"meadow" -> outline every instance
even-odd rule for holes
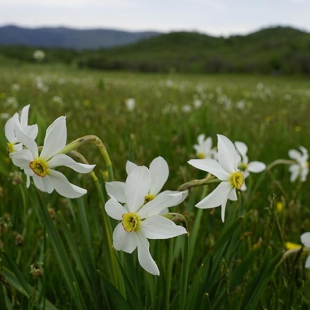
[[[0,309],[260,309],[310,309],[310,270],[304,267],[310,249],[301,248],[300,234],[310,231],[309,180],[291,182],[288,162],[290,149],[309,148],[310,81],[308,77],[294,76],[167,74],[81,70],[62,65],[1,63],[0,87],[0,157],[0,283]],[[54,192],[50,194],[42,192],[32,184],[27,188],[24,172],[13,164],[8,154],[4,127],[8,118],[30,103],[29,124],[39,124],[37,143],[43,145],[46,129],[60,116],[66,116],[68,143],[84,136],[95,135],[102,141],[110,157],[115,181],[126,182],[126,161],[148,167],[154,158],[161,156],[168,162],[169,177],[163,188],[175,191],[183,184],[192,180],[205,178],[207,173],[189,165],[188,161],[197,157],[194,146],[200,133],[212,138],[214,148],[217,144],[217,134],[224,135],[233,142],[242,141],[248,146],[248,159],[264,162],[268,168],[262,172],[250,175],[246,180],[247,191],[238,191],[238,200],[227,202],[225,222],[221,220],[221,208],[199,209],[194,206],[215,188],[214,184],[190,187],[187,199],[168,211],[178,214],[178,225],[184,226],[189,234],[165,240],[150,240],[150,252],[160,271],[160,276],[151,275],[139,265],[136,250],[131,254],[115,250],[111,243],[113,231],[117,223],[106,214],[105,205],[109,198],[104,183],[112,180],[111,169],[95,144],[83,144],[77,149],[90,164],[96,164],[93,174],[79,174],[67,168],[59,168],[72,183],[87,189],[87,194],[78,199],[68,199]],[[134,107],[128,105],[128,99],[134,100]],[[296,244],[294,251],[288,242]]]

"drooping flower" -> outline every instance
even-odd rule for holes
[[[301,235],[301,241],[304,246],[308,248],[310,248],[310,232],[306,232]],[[306,268],[310,268],[310,254],[307,258],[305,265]]]
[[[165,195],[146,202],[145,198],[150,191],[152,184],[152,179],[150,170],[145,167],[137,166],[129,173],[124,186],[124,200],[127,202],[123,206],[115,197],[111,196],[105,206],[106,211],[109,216],[117,220],[121,221],[116,227],[113,233],[113,245],[116,250],[121,250],[128,253],[132,253],[137,247],[138,255],[138,259],[141,266],[148,272],[154,275],[159,275],[159,270],[149,251],[149,243],[148,239],[166,239],[188,233],[185,228],[177,225],[172,221],[165,217],[160,215],[163,210],[169,207],[177,205],[181,199],[182,193],[177,193]]]
[[[208,158],[216,158],[217,154],[216,150],[212,149],[212,138],[210,137],[205,138],[205,134],[200,134],[198,137],[198,144],[196,144],[193,146],[196,151],[196,155],[199,159]]]
[[[294,149],[289,150],[289,157],[295,160],[297,162],[294,164],[290,165],[289,170],[291,174],[290,181],[293,182],[299,177],[301,182],[305,182],[309,171],[309,166],[308,159],[309,157],[307,149],[302,146],[300,146],[300,148],[301,152],[298,151]]]
[[[217,135],[218,139],[218,156],[217,160],[208,158],[206,159],[193,159],[188,162],[191,165],[199,169],[210,173],[219,179],[221,182],[213,192],[212,192],[196,205],[196,207],[205,209],[206,208],[213,208],[221,205],[221,218],[224,223],[226,204],[228,199],[233,201],[237,200],[236,189],[240,190],[244,182],[244,175],[242,171],[238,170],[238,166],[240,162],[240,158],[234,145],[228,138],[222,135]]]
[[[8,141],[7,145],[7,149],[9,153],[13,153],[14,152],[22,149],[22,143],[19,142],[21,142],[18,138],[16,134],[16,128],[18,128],[24,135],[28,136],[32,139],[34,140],[37,136],[38,132],[38,127],[35,123],[35,125],[28,125],[28,116],[30,105],[28,105],[23,108],[20,116],[16,113],[9,119],[8,120],[5,125],[5,135]]]
[[[151,177],[151,185],[149,191],[145,197],[145,202],[153,200],[169,194],[181,193],[180,200],[178,203],[182,203],[188,194],[188,191],[182,191],[182,192],[166,190],[167,191],[160,192],[167,180],[169,175],[169,168],[167,163],[165,159],[159,156],[152,161],[149,168],[150,173]],[[113,196],[117,200],[122,203],[126,203],[125,190],[125,182],[114,181],[112,182],[106,182],[106,189],[109,195]],[[126,166],[126,171],[128,175],[138,166],[132,162],[127,161]],[[163,213],[168,213],[168,210],[163,210]]]
[[[262,162],[256,161],[249,162],[248,156],[246,155],[248,150],[248,148],[246,144],[242,142],[236,140],[235,145],[236,149],[240,155],[241,157],[241,161],[239,164],[238,168],[243,171],[245,179],[246,178],[251,174],[249,173],[257,173],[261,172],[266,169],[266,165]],[[246,190],[246,187],[245,182],[240,190]]]
[[[65,147],[67,138],[66,120],[64,116],[62,116],[55,120],[47,129],[43,147],[40,154],[35,140],[25,134],[16,126],[16,135],[18,140],[26,147],[20,150],[10,154],[11,157],[14,164],[24,170],[24,171],[27,176],[27,187],[30,187],[30,178],[31,176],[37,188],[44,192],[50,193],[55,190],[61,195],[70,198],[76,198],[83,195],[88,191],[70,183],[64,175],[53,169],[60,166],[65,166],[70,168],[77,172],[86,173],[91,172],[95,165],[90,165],[82,164],[77,162],[67,155],[61,153],[61,150]]]

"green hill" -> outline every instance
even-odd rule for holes
[[[132,45],[114,48],[108,50],[83,53],[77,60],[77,64],[81,67],[89,67],[103,69],[122,69],[142,71],[168,72],[172,70],[182,72],[252,72],[268,74],[310,73],[310,34],[291,28],[278,27],[261,30],[245,36],[233,36],[226,38],[217,38],[198,33],[180,32],[175,32],[144,40]]]
[[[142,40],[134,44],[102,50],[86,51],[78,52],[47,50],[47,60],[52,60],[64,58],[66,63],[70,62],[78,67],[85,68],[144,71],[149,72],[178,72],[213,73],[232,72],[274,74],[310,74],[310,34],[299,30],[287,27],[276,27],[261,30],[244,36],[214,37],[195,32],[173,32]],[[2,47],[2,52],[6,49]]]

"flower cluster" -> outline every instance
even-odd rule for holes
[[[167,179],[169,174],[167,162],[161,157],[153,159],[149,169],[143,166],[138,166],[132,163],[128,162],[126,168],[128,175],[125,183],[121,182],[108,182],[105,186],[110,197],[111,197],[105,206],[106,211],[111,218],[121,221],[116,227],[113,234],[113,244],[116,250],[121,250],[128,253],[132,253],[137,247],[138,253],[138,259],[141,266],[150,273],[155,275],[159,275],[159,270],[149,251],[149,243],[148,239],[166,239],[188,233],[185,228],[177,225],[164,215],[168,212],[168,208],[180,204],[187,196],[188,192],[166,191],[159,193]]]
[[[7,122],[5,126],[5,135],[8,140],[8,151],[13,163],[24,171],[27,177],[27,187],[30,187],[30,179],[31,177],[37,188],[44,192],[50,193],[54,190],[63,196],[70,198],[76,198],[84,195],[87,190],[72,184],[68,181],[64,174],[54,169],[60,166],[65,166],[70,168],[77,172],[86,173],[92,171],[95,165],[82,164],[77,162],[64,153],[67,138],[66,119],[64,116],[58,118],[47,128],[43,146],[41,152],[35,140],[38,133],[38,129],[37,125],[28,125],[28,117],[29,105],[22,110],[20,117],[16,112]]]

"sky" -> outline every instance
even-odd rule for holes
[[[310,32],[310,0],[0,0],[0,26],[11,24],[33,28],[45,26],[50,27],[62,26],[79,29],[105,28],[132,31],[157,31],[161,32],[180,31],[195,31],[215,36],[226,36],[240,34],[247,34],[263,28],[278,26],[289,26]]]

